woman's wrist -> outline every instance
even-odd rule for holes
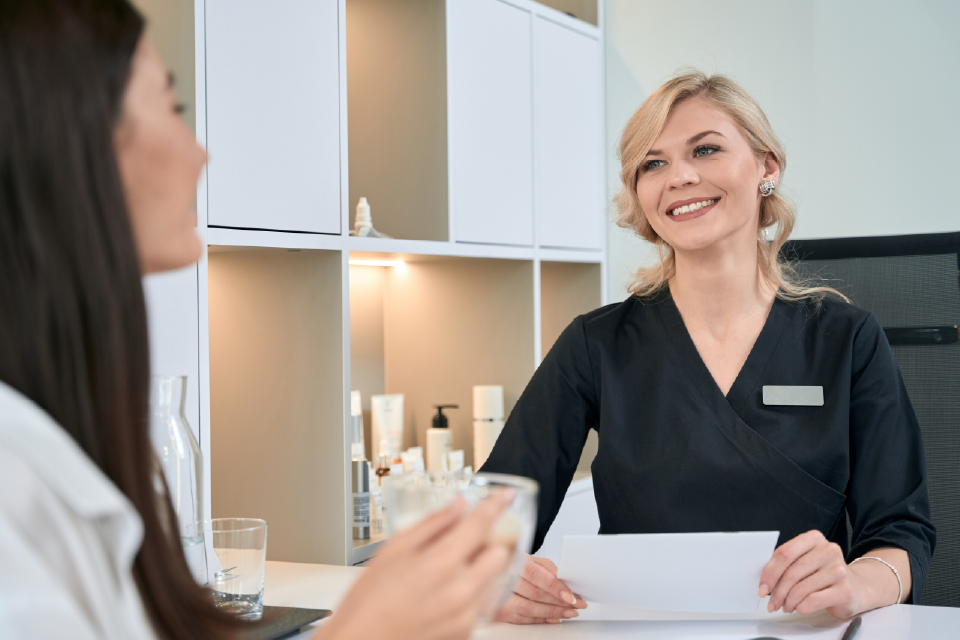
[[[892,563],[888,565],[873,558],[880,558],[877,553],[869,553],[851,562],[848,566],[860,595],[860,605],[858,609],[858,613],[899,603],[903,601],[907,586],[903,584],[902,576],[898,579],[897,574],[891,569]],[[890,561],[883,557],[887,564]]]

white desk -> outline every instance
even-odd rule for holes
[[[720,638],[731,640],[745,640],[762,636],[772,636],[786,640],[804,638],[840,639],[847,623],[823,614],[810,623],[732,622],[569,622],[558,625],[519,626],[496,624],[477,630],[474,637],[478,640],[571,640],[577,638],[601,639]],[[333,609],[363,569],[351,567],[266,562],[265,605]],[[886,608],[864,614],[859,640],[955,640],[960,637],[960,609],[902,605]]]

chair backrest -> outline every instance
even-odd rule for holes
[[[925,444],[932,521],[937,529],[937,542],[926,585],[919,604],[960,607],[960,329],[960,233],[791,241],[784,247],[785,255],[798,261],[798,270],[803,274],[814,274],[849,297],[854,304],[873,313],[883,327],[893,350],[919,421]]]

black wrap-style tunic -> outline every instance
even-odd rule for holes
[[[813,528],[841,546],[850,561],[877,547],[897,547],[909,552],[913,582],[912,601],[919,602],[936,539],[930,519],[924,451],[920,430],[897,365],[881,326],[872,314],[839,300],[799,303],[776,300],[748,358],[725,397],[699,355],[668,290],[651,299],[632,298],[578,317],[560,336],[517,403],[483,470],[532,477],[541,485],[535,548],[539,548],[562,503],[590,429],[599,432],[599,450],[591,469],[602,534],[774,530],[780,531],[779,545]],[[764,385],[822,386],[823,406],[766,406],[761,391]],[[852,542],[848,544],[847,514],[852,527]]]

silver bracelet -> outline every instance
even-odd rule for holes
[[[903,592],[902,581],[898,571],[893,565],[880,557],[872,556],[863,556],[851,561],[850,566],[861,560],[869,559],[878,561],[890,568],[892,570],[898,581],[899,589],[899,595],[896,604],[900,604]]]

